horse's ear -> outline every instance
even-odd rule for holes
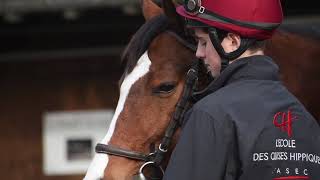
[[[163,14],[163,11],[159,5],[156,4],[161,4],[157,1],[159,0],[140,0],[142,8],[143,15],[146,21],[147,21],[152,18],[161,14]]]
[[[184,22],[183,18],[179,15],[177,14],[176,10],[176,6],[182,3],[181,2],[180,0],[162,0],[162,6],[164,10],[165,15],[168,17],[170,25],[178,32],[180,32],[184,30]]]

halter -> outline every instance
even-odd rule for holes
[[[141,161],[145,162],[141,167],[138,174],[134,176],[134,180],[143,180],[148,179],[144,175],[143,171],[145,167],[152,166],[160,169],[163,176],[164,172],[161,165],[161,164],[170,146],[173,136],[177,129],[180,125],[181,120],[190,105],[191,101],[192,92],[194,91],[195,86],[198,79],[197,74],[198,76],[198,60],[192,66],[187,73],[182,95],[177,104],[173,115],[167,128],[164,136],[160,144],[157,149],[153,152],[146,154],[139,152],[124,149],[110,145],[102,144],[98,143],[95,148],[96,153],[100,153],[122,157],[128,158],[129,159]],[[176,33],[172,31],[164,31],[173,37],[184,46],[193,51],[195,51],[195,46],[190,43],[182,37]]]

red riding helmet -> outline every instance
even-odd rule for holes
[[[238,34],[244,37],[259,39],[266,39],[270,38],[277,27],[281,24],[283,17],[281,5],[280,0],[184,0],[184,5],[177,7],[177,12],[182,16],[188,19],[199,21],[207,25]]]

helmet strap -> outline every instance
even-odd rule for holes
[[[242,39],[240,43],[240,45],[238,49],[232,52],[228,53],[227,54],[221,44],[222,41],[219,38],[218,33],[216,28],[210,27],[208,30],[209,36],[212,43],[214,47],[220,56],[222,60],[221,61],[221,72],[229,65],[229,61],[233,60],[237,58],[241,55],[256,41],[255,39],[243,38]]]

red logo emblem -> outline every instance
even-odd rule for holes
[[[289,137],[292,137],[293,132],[292,129],[292,125],[293,119],[294,121],[296,117],[293,117],[292,113],[289,109],[288,112],[279,112],[275,114],[273,121],[274,126],[278,128],[282,131],[287,133]]]

